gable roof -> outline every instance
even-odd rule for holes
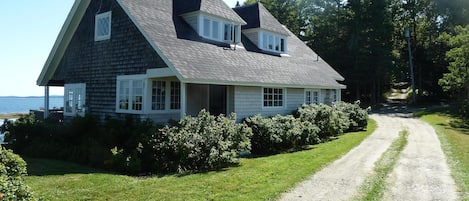
[[[149,43],[167,64],[181,82],[190,83],[197,83],[231,85],[260,86],[295,87],[304,88],[346,88],[337,82],[345,79],[333,69],[292,33],[283,27],[284,31],[288,33],[288,56],[284,56],[268,54],[257,48],[257,46],[243,36],[241,46],[234,50],[221,43],[210,41],[199,36],[182,18],[174,12],[173,3],[180,0],[116,0]],[[46,85],[51,76],[39,76],[38,85]],[[53,72],[53,64],[46,63],[42,72]],[[51,52],[52,60],[61,60],[55,56],[62,56]],[[223,1],[221,0],[201,0],[205,1]],[[79,15],[75,17],[81,19]]]
[[[174,0],[175,9],[174,10],[177,15],[181,15],[182,14],[196,11],[200,11],[206,13],[217,16],[222,17],[231,21],[239,23],[243,25],[247,23],[231,9],[227,4],[220,0]]]
[[[283,26],[262,4],[258,2],[254,4],[246,6],[238,7],[232,9],[248,23],[241,28],[245,29],[256,28],[260,28],[277,33],[284,35],[288,35],[290,34]]]

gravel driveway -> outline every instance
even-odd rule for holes
[[[440,143],[432,127],[418,119],[411,118],[404,114],[374,114],[370,117],[377,121],[378,127],[375,132],[366,139],[359,145],[342,157],[315,174],[292,190],[282,195],[281,200],[350,200],[357,195],[364,180],[373,170],[374,164],[398,136],[400,131],[405,129],[409,131],[408,143],[389,178],[390,185],[385,193],[385,200],[457,200],[456,186],[450,175],[450,171],[446,162],[446,158],[441,149]]]

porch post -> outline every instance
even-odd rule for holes
[[[181,100],[180,105],[181,103],[180,110],[180,118],[183,119],[186,115],[187,100],[186,93],[186,83],[180,82],[181,86],[180,85],[181,90],[180,91],[181,95],[180,93]]]
[[[46,85],[45,88],[44,104],[44,119],[46,119],[49,115],[49,86]]]

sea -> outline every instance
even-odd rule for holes
[[[31,110],[36,110],[44,108],[44,97],[40,96],[21,97],[11,96],[0,96],[0,114],[21,113],[27,113]],[[51,109],[58,108],[62,108],[64,104],[64,100],[63,96],[50,96],[49,101],[49,108]]]

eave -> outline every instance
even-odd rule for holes
[[[49,55],[37,80],[37,85],[42,86],[47,86],[52,78],[60,63],[70,42],[84,15],[91,1],[92,0],[76,0],[69,13],[59,34]]]

